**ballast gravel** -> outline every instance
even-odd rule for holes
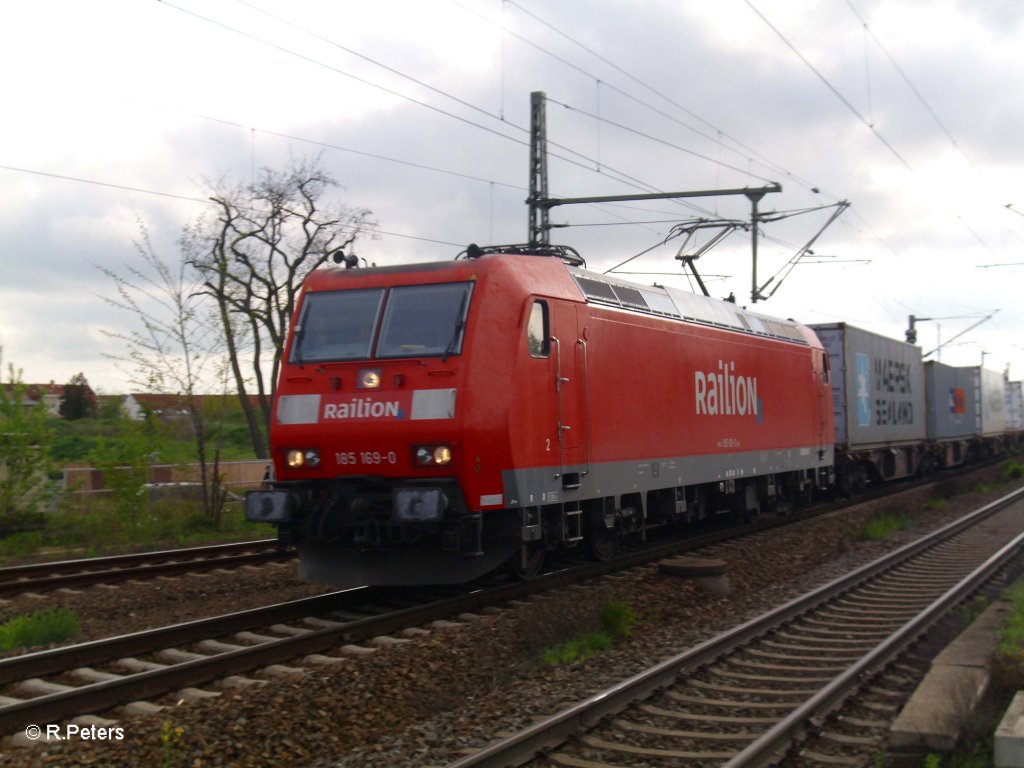
[[[655,566],[643,567],[520,603],[417,635],[411,642],[386,646],[327,665],[291,662],[300,672],[281,675],[252,675],[264,682],[239,688],[210,687],[221,695],[192,701],[163,698],[157,702],[166,708],[157,714],[126,716],[119,709],[102,715],[117,720],[113,737],[40,741],[31,747],[1,746],[0,766],[282,766],[347,767],[442,766],[498,738],[551,714],[870,560],[1012,489],[1000,484],[995,491],[957,495],[939,509],[927,508],[928,492],[917,491],[719,547],[708,555],[727,561],[730,593],[723,596],[702,590],[689,581],[659,574]],[[151,627],[185,619],[178,611],[209,615],[324,590],[297,583],[288,569],[265,568],[218,574],[215,587],[205,580],[201,598],[191,591],[195,576],[151,586],[135,600],[107,604],[111,596],[91,590],[61,597],[79,611],[91,636],[123,633],[149,620]],[[638,618],[631,638],[589,660],[565,666],[542,666],[541,651],[597,626],[600,607],[613,598],[629,604]],[[912,526],[883,542],[860,542],[856,536],[862,522],[881,509],[906,511]],[[975,483],[995,478],[996,469],[973,477]],[[3,605],[1,617],[24,609],[20,605]],[[123,625],[118,610],[136,614]]]
[[[285,564],[269,564],[195,573],[177,577],[163,577],[74,589],[65,589],[35,594],[23,594],[0,600],[0,624],[15,616],[57,608],[70,609],[79,618],[80,630],[68,643],[79,643],[156,627],[298,599],[331,591],[329,587],[300,582],[295,575],[295,561]],[[17,651],[0,652],[0,657],[15,655]]]

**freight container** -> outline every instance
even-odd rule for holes
[[[926,436],[926,414],[924,376],[920,348],[842,323],[811,325],[829,354],[837,443],[855,447],[924,440]]]
[[[1012,381],[1006,383],[1006,426],[1008,431],[1013,432],[1019,432],[1024,429],[1024,393],[1021,381]]]
[[[829,355],[837,450],[836,465],[840,483],[851,490],[866,483],[911,476],[917,472],[925,455],[927,427],[924,374],[920,348],[842,323],[811,325]]]
[[[975,437],[980,434],[979,425],[980,420],[979,403],[980,386],[977,368],[950,366],[934,361],[924,363],[927,397],[928,419],[928,435],[930,439],[939,441]]]
[[[992,437],[999,436],[1005,433],[1006,429],[1005,395],[1004,379],[1001,373],[978,367],[973,370],[979,371],[980,387],[980,411],[979,434],[984,437]]]
[[[928,417],[928,434],[936,464],[940,467],[956,466],[976,457],[980,438],[981,396],[979,368],[949,366],[938,362],[930,361],[925,364]]]

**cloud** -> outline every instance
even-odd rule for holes
[[[1024,29],[1014,4],[880,0],[827,3],[701,2],[596,0],[490,2],[254,3],[177,1],[149,5],[115,0],[100,11],[77,3],[21,4],[0,33],[0,66],[19,75],[5,82],[9,118],[0,125],[0,259],[0,339],[6,357],[41,379],[65,380],[81,369],[111,390],[125,385],[103,357],[111,342],[97,330],[125,327],[100,299],[109,287],[95,265],[116,269],[133,262],[141,220],[162,255],[175,254],[181,228],[209,209],[203,202],[213,182],[247,183],[265,166],[282,168],[293,158],[317,153],[340,184],[336,199],[372,210],[384,235],[358,243],[358,254],[376,263],[452,258],[468,242],[519,242],[526,238],[530,91],[547,92],[550,191],[562,196],[733,187],[779,181],[785,190],[762,200],[762,210],[792,210],[848,199],[853,205],[814,245],[835,263],[798,266],[762,312],[812,319],[839,317],[899,336],[909,313],[939,316],[1003,310],[967,338],[975,345],[948,352],[976,361],[991,346],[990,365],[1021,364],[1021,353],[1008,338],[1021,324],[1018,268],[980,269],[979,264],[1018,262],[1024,218],[1003,206],[1018,201],[1024,97],[1018,60]],[[658,243],[680,216],[750,217],[749,201],[741,197],[556,208],[551,220],[580,226],[554,231],[601,270]],[[701,259],[714,294],[750,299],[750,234],[741,232]],[[765,226],[759,273],[767,280],[823,224],[827,211]],[[682,284],[674,241],[637,261],[637,269],[677,275],[636,277]]]

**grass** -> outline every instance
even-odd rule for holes
[[[172,720],[167,720],[162,724],[161,731],[161,743],[163,756],[162,767],[169,768],[179,762],[181,754],[181,748],[185,733],[185,729],[180,726],[174,726]]]
[[[1024,465],[1013,459],[1007,459],[1001,466],[1001,474],[1004,481],[1018,480],[1024,478]]]
[[[214,529],[209,518],[200,512],[198,502],[172,499],[153,501],[142,510],[127,510],[109,498],[95,497],[83,505],[50,511],[45,517],[45,531],[25,531],[0,539],[0,565],[44,555],[54,554],[61,559],[157,548],[179,547],[238,540],[269,538],[274,537],[275,529],[265,524],[246,522],[241,503],[232,503],[225,508],[220,528]]]
[[[1006,622],[1000,631],[997,649],[990,662],[992,685],[986,701],[968,724],[967,732],[956,750],[940,757],[929,755],[922,764],[927,768],[991,768],[993,757],[993,734],[1015,692],[1024,686],[1024,579],[1012,585],[1002,596],[1009,609]]]
[[[46,423],[53,429],[51,456],[57,463],[85,461],[102,446],[116,450],[132,439],[132,430],[139,425],[120,416],[108,415],[75,420],[51,419]],[[246,423],[234,397],[228,397],[225,403],[227,410],[222,418],[209,418],[207,436],[210,445],[220,445],[222,460],[249,459],[254,457]],[[196,443],[186,420],[155,424],[155,433],[151,436],[155,443],[150,450],[160,453],[162,463],[182,463],[195,461]]]
[[[910,519],[905,512],[886,511],[874,516],[866,521],[858,533],[858,538],[863,541],[883,541],[895,533],[906,529],[910,524]]]
[[[584,661],[613,647],[615,643],[630,636],[636,623],[636,616],[631,606],[623,602],[609,599],[602,607],[600,613],[600,629],[580,635],[554,647],[544,650],[541,655],[541,663],[545,666],[562,666]]]
[[[1001,631],[997,651],[1001,656],[1014,658],[1018,660],[1024,659],[1024,581],[1018,581],[1008,589],[1004,596],[1010,610],[1008,619]]]
[[[45,645],[62,641],[76,635],[79,630],[79,620],[74,612],[63,608],[54,608],[30,614],[16,616],[0,626],[0,649],[5,651],[22,648]]]

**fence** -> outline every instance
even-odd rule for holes
[[[269,460],[219,462],[217,472],[223,477],[223,484],[228,490],[237,493],[259,486],[263,480],[270,464]],[[84,494],[104,492],[108,490],[105,485],[102,471],[89,466],[70,464],[64,469],[63,480],[65,491],[70,494]],[[148,483],[156,485],[170,485],[196,483],[200,481],[199,464],[186,464],[174,465],[150,465]],[[212,463],[207,467],[212,470]]]

